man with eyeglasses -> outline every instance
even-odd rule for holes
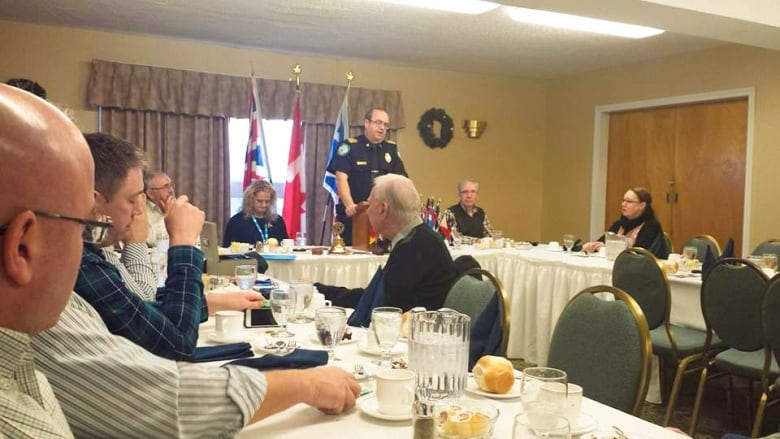
[[[367,200],[376,177],[390,173],[408,176],[398,151],[397,143],[385,139],[389,125],[389,116],[383,109],[375,108],[366,113],[364,121],[364,134],[356,138],[349,138],[339,146],[328,170],[336,175],[337,189],[340,200],[336,207],[336,220],[344,224],[343,237],[347,245],[352,245],[352,218],[355,214],[358,204]]]
[[[26,91],[0,84],[0,187],[4,188],[0,193],[0,352],[0,437],[53,438],[72,437],[71,431],[46,377],[35,368],[31,340],[40,332],[54,325],[68,302],[80,260],[82,236],[99,238],[108,225],[90,220],[94,203],[93,165],[87,146],[77,128],[56,108]],[[40,181],[57,181],[45,191],[40,190]]]
[[[146,196],[146,209],[149,228],[148,231],[147,243],[149,247],[155,247],[158,242],[169,240],[168,233],[165,224],[165,214],[169,205],[175,198],[175,186],[170,177],[165,172],[150,172],[148,171],[144,173],[144,189]]]
[[[442,221],[451,232],[453,237],[458,237],[464,240],[467,244],[471,243],[476,239],[486,237],[493,237],[493,232],[492,227],[487,215],[484,210],[476,205],[479,197],[479,183],[465,178],[458,183],[458,187],[459,203],[449,207],[444,212],[442,216]]]

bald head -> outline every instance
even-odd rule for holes
[[[54,218],[59,215],[76,218],[91,218],[94,205],[93,165],[89,150],[80,132],[67,117],[53,106],[29,93],[16,88],[0,85],[0,161],[3,165],[0,183],[0,225],[6,229],[0,233],[0,326],[31,334],[50,327],[56,322],[72,291],[81,257],[83,225],[76,221]]]
[[[368,200],[369,206],[367,213],[370,221],[375,230],[386,238],[391,239],[398,231],[411,222],[420,217],[420,198],[415,186],[409,178],[396,174],[388,174],[375,178],[374,186]]]

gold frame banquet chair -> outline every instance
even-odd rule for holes
[[[748,379],[748,390],[751,395],[753,381],[759,381],[762,387],[761,391],[766,392],[772,362],[769,348],[766,341],[762,320],[762,313],[768,280],[762,270],[747,260],[738,258],[726,258],[718,261],[706,272],[701,289],[701,307],[705,322],[707,335],[704,354],[704,365],[701,372],[688,435],[693,436],[696,430],[705,383],[710,369],[714,368],[728,376],[740,376]],[[762,424],[766,400],[760,399],[753,426],[753,438]],[[715,332],[726,345],[726,349],[719,351],[711,348]]]
[[[669,282],[658,261],[653,254],[642,248],[635,247],[626,250],[619,254],[614,263],[612,273],[612,284],[629,294],[639,305],[645,314],[650,332],[653,353],[659,357],[659,371],[662,393],[668,388],[666,375],[667,361],[671,360],[676,370],[671,390],[666,398],[667,406],[663,426],[668,425],[675,408],[683,378],[687,375],[701,370],[706,338],[706,331],[670,324],[670,317],[672,298]],[[722,341],[715,339],[712,348],[725,347]]]
[[[489,271],[481,268],[471,268],[460,275],[453,284],[446,297],[443,306],[467,315],[471,318],[472,326],[494,296],[498,295],[501,304],[500,309],[502,324],[502,338],[501,342],[503,353],[507,352],[510,323],[509,301],[504,289],[503,283]]]
[[[774,238],[773,239],[769,239],[757,245],[755,249],[752,251],[751,255],[761,256],[766,253],[772,253],[776,255],[780,261],[780,239]]]
[[[219,255],[219,243],[217,235],[217,224],[213,222],[205,221],[202,228],[200,239],[201,248],[205,257],[205,268],[204,273],[214,275],[234,275],[236,266],[250,263],[256,263],[256,260],[252,259],[248,260],[244,259],[226,259],[222,260]]]
[[[774,361],[774,365],[780,364],[780,276],[774,276],[770,281],[766,289],[762,310],[762,320],[765,337]],[[762,404],[767,407],[775,404],[780,401],[780,376],[774,378],[774,383],[770,372],[769,382],[762,383],[765,390],[762,393],[759,408]],[[757,417],[763,417],[764,411],[757,413]],[[769,401],[770,397],[774,400]]]
[[[649,382],[652,350],[647,320],[639,305],[630,295],[618,288],[606,285],[599,285],[584,289],[570,300],[559,317],[554,329],[549,348],[548,366],[563,370],[567,373],[568,380],[583,387],[585,393],[589,398],[636,416],[640,411],[647,392]],[[597,293],[610,293],[616,300],[607,300],[597,297]]]

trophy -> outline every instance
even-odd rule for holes
[[[339,222],[334,222],[332,227],[334,236],[332,246],[329,251],[329,254],[346,254],[346,247],[343,239],[341,235],[344,231],[344,227],[343,223]]]

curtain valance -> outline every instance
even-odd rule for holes
[[[87,98],[90,105],[112,108],[214,117],[248,117],[249,77],[243,77],[120,63],[93,59],[87,94]],[[333,124],[342,103],[346,87],[332,85],[301,82],[301,109],[303,122],[317,124]],[[391,129],[403,128],[405,123],[400,91],[367,89],[351,87],[349,97],[351,126],[362,126],[365,111],[374,107],[384,108],[390,117]],[[295,93],[294,84],[290,81],[257,78],[261,111],[265,119],[290,119]]]

